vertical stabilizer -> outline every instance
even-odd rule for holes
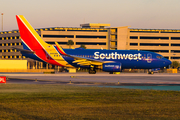
[[[39,35],[29,23],[25,18],[23,15],[16,15],[16,17],[20,33],[22,41],[27,45],[30,50],[34,51],[38,49],[43,49],[41,48],[45,49],[45,47],[49,46],[47,45],[49,44],[45,43]]]
[[[51,64],[55,65],[64,66],[62,65],[53,58],[54,57],[50,55],[51,50],[55,50],[56,51],[54,47],[55,46],[50,45],[43,41],[41,37],[39,35],[29,23],[25,18],[23,15],[16,15],[16,17],[20,33],[21,38],[23,43],[25,47],[23,48],[26,49],[31,50],[37,58],[43,60],[41,61],[47,62]]]

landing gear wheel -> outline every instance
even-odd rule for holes
[[[96,74],[96,71],[95,66],[90,66],[89,70],[89,74]]]
[[[154,74],[154,72],[152,71],[148,71],[148,74]]]
[[[89,70],[89,74],[96,74],[96,71],[94,70]]]

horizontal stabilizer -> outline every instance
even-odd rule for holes
[[[29,50],[22,49],[20,48],[12,47],[12,48],[17,50],[21,52],[29,54],[33,53],[35,53]]]

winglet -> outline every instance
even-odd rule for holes
[[[59,52],[63,55],[67,55],[57,42],[55,42],[57,48]]]

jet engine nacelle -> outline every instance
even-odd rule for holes
[[[102,69],[103,71],[108,72],[120,72],[121,70],[121,63],[117,63],[115,62],[113,63],[104,63]]]

